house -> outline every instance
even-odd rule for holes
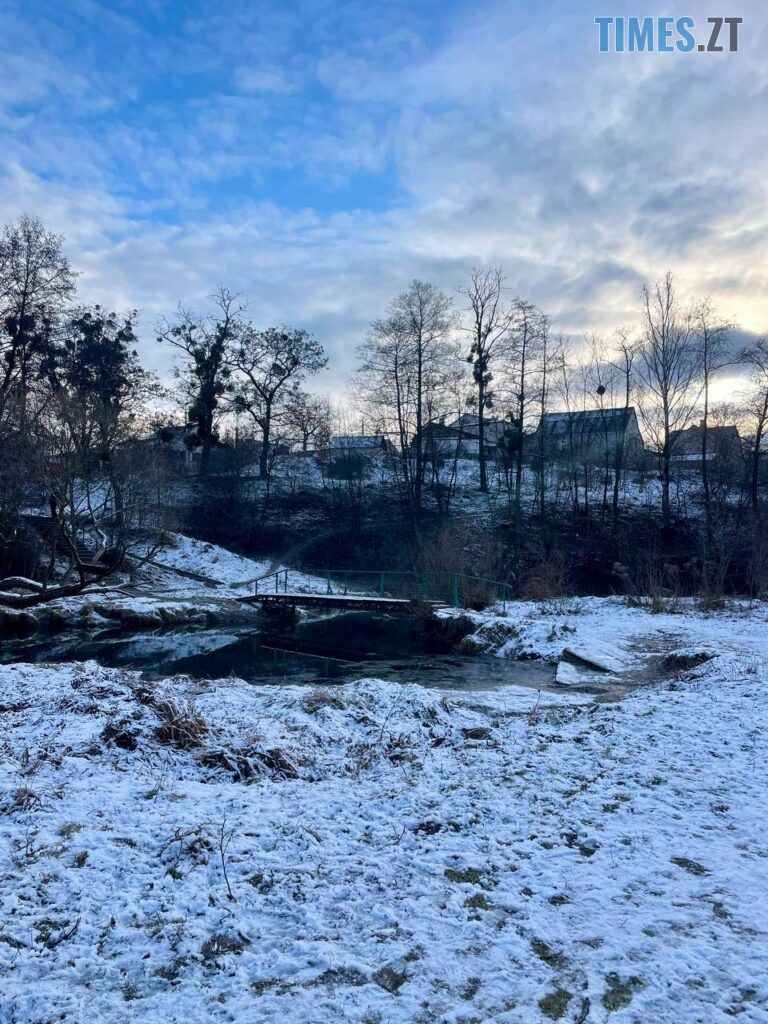
[[[471,414],[463,414],[451,422],[435,421],[428,423],[422,430],[422,447],[428,459],[438,457],[478,458],[479,454],[479,417]],[[486,419],[484,423],[484,451],[489,458],[495,458],[499,440],[505,430],[509,429],[509,424],[502,420]]]
[[[384,434],[376,434],[372,435],[341,435],[330,438],[329,450],[336,455],[354,453],[362,455],[372,455],[390,450],[392,446],[391,442]]]
[[[131,447],[137,451],[144,450],[152,453],[155,458],[159,457],[169,469],[181,474],[195,475],[200,469],[203,443],[199,436],[197,426],[193,421],[184,425],[169,424],[153,428],[150,433],[134,441],[127,442],[126,447]],[[228,468],[232,449],[227,442],[214,438],[211,442],[209,457],[209,471],[216,472]]]
[[[484,444],[490,455],[495,454],[495,448],[501,435],[511,426],[508,421],[484,417]],[[464,437],[479,440],[479,416],[467,413],[460,416],[452,422],[451,426],[460,431]]]
[[[644,447],[635,408],[606,408],[580,411],[544,413],[540,418],[538,429],[527,444],[529,452],[541,446],[548,457],[558,455],[583,461],[605,462],[606,458],[613,460],[620,452],[624,459],[638,458],[643,455]]]
[[[178,472],[192,472],[194,460],[193,452],[195,448],[200,446],[195,424],[188,424],[183,426],[170,424],[153,428],[150,433],[135,441],[129,442],[130,446],[146,449],[162,455],[163,459]]]
[[[422,448],[426,458],[433,461],[440,458],[469,457],[477,457],[479,449],[479,441],[475,438],[464,435],[460,429],[454,426],[436,421],[427,424],[421,432]]]
[[[732,425],[724,426],[707,426],[707,463],[732,464],[742,457],[742,441],[737,426]],[[697,425],[692,425],[685,429],[670,432],[670,441],[673,463],[693,468],[701,467],[704,432],[704,420]]]

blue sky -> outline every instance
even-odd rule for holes
[[[256,323],[290,322],[313,329],[331,352],[332,366],[322,385],[337,390],[353,363],[353,347],[390,297],[418,275],[452,291],[476,264],[504,265],[511,290],[544,305],[565,332],[609,331],[635,319],[640,284],[672,267],[686,293],[711,295],[726,314],[753,332],[768,328],[768,273],[766,263],[768,152],[768,18],[760,0],[737,1],[723,13],[744,16],[739,54],[598,54],[595,15],[638,14],[632,5],[579,2],[433,3],[156,3],[6,2],[0,15],[0,218],[6,222],[26,210],[65,236],[84,298],[141,310],[144,358],[163,369],[165,357],[153,341],[152,323],[179,303],[201,309],[219,282],[243,293]],[[702,23],[711,10],[699,1],[677,9],[648,4],[641,14],[693,15]]]

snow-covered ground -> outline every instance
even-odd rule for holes
[[[249,617],[251,611],[236,600],[253,593],[255,579],[286,569],[278,560],[246,558],[219,546],[176,533],[167,532],[168,543],[140,568],[135,583],[130,583],[127,573],[117,574],[108,581],[73,597],[58,599],[27,610],[0,609],[0,627],[45,625],[64,622],[95,626],[118,622],[128,627],[179,625],[186,622],[229,621]],[[326,593],[327,580],[289,568],[287,586],[291,591]],[[147,557],[148,551],[138,548],[135,553],[138,558]],[[275,582],[272,578],[260,586],[272,588]],[[282,590],[286,584],[281,575],[279,585]]]
[[[674,652],[659,682],[611,703],[514,689],[456,695],[370,680],[322,691],[176,679],[149,685],[135,675],[95,666],[0,666],[0,901],[0,1020],[21,1024],[50,1020],[116,1022],[497,1022],[560,1021],[684,1024],[768,1020],[765,950],[768,942],[766,787],[766,609],[741,607],[720,615],[658,614],[593,599],[549,607],[514,604],[507,615],[478,615],[476,641],[503,655],[559,656],[563,648],[600,644],[600,656]],[[180,703],[176,722],[164,699]]]
[[[268,559],[256,560],[236,554],[222,547],[177,533],[168,533],[169,543],[153,560],[152,568],[159,566],[194,573],[223,585],[222,595],[237,596],[252,593],[255,580],[287,571],[279,560]],[[325,592],[327,588],[326,579],[288,568],[288,586],[291,591],[308,592]],[[202,589],[199,581],[176,577],[174,587],[180,591],[198,592]],[[285,585],[281,577],[278,585],[282,589]],[[264,582],[261,586],[270,587],[271,583]]]
[[[192,538],[179,533],[167,533],[168,545],[159,552],[154,560],[160,564],[185,571],[199,574],[229,585],[253,579],[270,572],[270,560],[256,560],[241,556],[219,546]]]

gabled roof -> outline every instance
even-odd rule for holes
[[[464,413],[449,424],[450,428],[456,431],[460,431],[465,437],[477,439],[479,435],[479,417],[474,414]],[[504,420],[485,418],[484,420],[484,436],[486,443],[495,443],[504,430],[510,426]]]
[[[627,408],[612,408],[565,412],[544,413],[541,417],[539,427],[544,432],[556,434],[565,434],[571,432],[578,434],[596,434],[604,432],[625,432],[636,415],[633,407]]]
[[[725,440],[729,439],[734,440],[741,439],[737,425],[727,425],[717,426],[707,425],[707,436],[713,440]],[[703,425],[693,425],[683,429],[670,431],[670,438],[673,442],[678,439],[700,439],[703,434]]]

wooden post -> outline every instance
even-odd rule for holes
[[[453,604],[455,608],[459,608],[459,596],[458,579],[458,575],[454,573],[453,578]]]

